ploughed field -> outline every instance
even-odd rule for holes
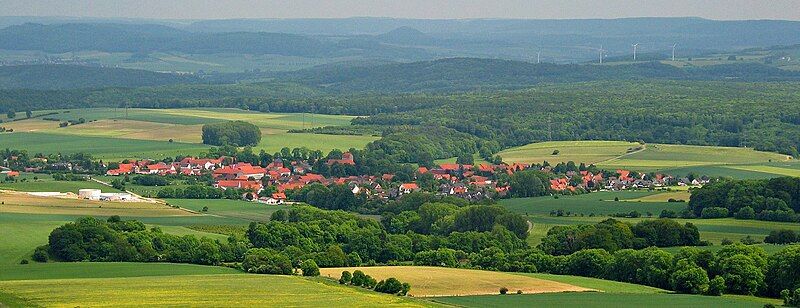
[[[201,125],[231,120],[243,120],[254,124],[262,130],[262,141],[254,150],[264,150],[270,153],[278,152],[282,148],[304,147],[325,152],[335,149],[361,148],[369,142],[379,138],[375,136],[358,136],[326,135],[306,133],[288,133],[288,130],[327,126],[348,125],[353,117],[336,115],[268,113],[225,108],[191,109],[145,109],[94,108],[90,109],[55,110],[58,114],[3,123],[4,127],[14,129],[14,133],[5,133],[0,140],[0,148],[24,149],[34,153],[61,153],[90,152],[94,157],[107,159],[142,158],[160,158],[180,155],[199,154],[210,147],[202,144]],[[59,128],[59,122],[76,121],[82,118],[86,123]]]

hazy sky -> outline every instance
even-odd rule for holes
[[[321,1],[299,0],[264,0],[260,1],[232,0],[225,1],[221,0],[0,0],[0,16],[59,16],[182,19],[265,18],[294,18],[313,17],[332,18],[362,16],[371,16],[409,18],[559,18],[592,18],[696,16],[714,19],[777,19],[800,20],[800,0],[671,0],[667,1],[645,0],[605,0],[601,1],[579,0],[480,0],[470,1],[448,0],[337,0]]]

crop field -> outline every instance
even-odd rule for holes
[[[16,281],[0,281],[0,292],[26,305],[53,306],[104,306],[109,305],[134,307],[149,306],[190,306],[197,305],[218,307],[271,306],[300,306],[311,307],[328,306],[332,303],[341,306],[362,306],[366,304],[389,307],[421,307],[434,305],[428,302],[378,293],[321,281],[290,276],[234,274],[222,275],[189,275],[115,278],[28,280]]]
[[[320,268],[321,276],[337,279],[341,276],[342,271],[349,271],[360,270],[378,280],[394,277],[401,281],[410,283],[412,288],[409,294],[418,297],[454,296],[489,294],[496,294],[501,287],[505,287],[514,292],[519,289],[526,293],[575,292],[590,291],[589,289],[554,281],[505,273],[475,270],[434,267],[408,266],[380,266],[376,267],[338,268]]]
[[[148,158],[159,159],[180,154],[197,155],[210,147],[201,144],[201,125],[231,120],[242,120],[252,123],[261,128],[263,136],[260,144],[254,147],[255,151],[264,150],[270,153],[278,152],[282,148],[306,147],[327,152],[333,149],[363,148],[367,143],[376,140],[377,136],[356,136],[288,133],[287,130],[327,126],[348,125],[353,117],[336,115],[264,113],[234,109],[215,108],[199,109],[137,109],[96,108],[92,109],[58,110],[59,114],[48,116],[62,121],[84,119],[86,123],[60,128],[59,121],[48,121],[40,119],[21,120],[3,125],[16,130],[0,139],[0,148],[18,148],[22,145],[31,153],[72,153],[90,150],[94,157],[103,159]]]
[[[207,145],[163,141],[128,139],[45,133],[15,133],[3,135],[0,139],[0,148],[23,149],[31,153],[76,153],[89,151],[94,158],[110,160],[120,160],[128,158],[145,158],[162,159],[168,157],[173,157],[181,154],[186,155],[196,155],[208,149]]]
[[[743,164],[749,164],[769,162],[788,161],[788,156],[775,153],[756,151],[749,148],[716,147],[708,146],[669,145],[663,144],[647,144],[645,150],[602,162],[598,167],[609,168],[623,168],[641,171],[657,171],[665,169],[692,166]]]
[[[534,143],[518,147],[507,149],[497,154],[502,157],[505,162],[534,163],[539,163],[546,161],[552,164],[562,162],[573,161],[577,163],[583,162],[587,164],[596,163],[612,159],[625,154],[628,150],[639,146],[639,143],[634,143],[619,141],[556,141],[548,142]],[[559,153],[556,155],[552,155],[556,149]]]
[[[754,297],[724,296],[720,297],[677,294],[644,294],[583,292],[585,293],[560,293],[525,295],[507,295],[503,296],[491,295],[458,297],[436,298],[437,302],[464,307],[595,307],[599,308],[614,307],[662,307],[666,308],[685,307],[714,307],[753,308],[762,307],[768,303],[776,305],[782,304],[779,300],[758,298]]]
[[[666,192],[645,196],[638,198],[624,201],[628,202],[667,202],[671,199],[678,200],[683,200],[688,202],[691,194],[687,189],[682,191],[672,191]]]

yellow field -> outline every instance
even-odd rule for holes
[[[521,290],[525,293],[579,292],[592,290],[558,282],[500,272],[434,267],[412,266],[381,266],[377,267],[337,268],[320,268],[321,276],[337,279],[341,276],[342,271],[349,271],[360,270],[380,281],[392,277],[396,278],[402,282],[408,282],[412,286],[409,294],[418,297],[452,296],[473,295],[498,294],[501,287],[506,287],[511,293]]]
[[[552,164],[562,162],[573,161],[577,163],[583,162],[587,164],[605,161],[626,154],[627,150],[639,146],[639,144],[620,141],[556,141],[552,142],[547,142],[535,143],[509,149],[497,153],[502,157],[505,162],[534,163],[540,163],[547,161]],[[556,150],[560,151],[558,155],[551,155]]]
[[[60,307],[95,307],[104,306],[127,307],[187,307],[191,306],[216,307],[316,307],[324,306],[357,307],[369,306],[392,307],[416,307],[433,306],[434,304],[360,289],[315,281],[298,277],[288,276],[234,274],[201,275],[82,279],[61,279],[6,281],[0,282],[0,292],[10,294],[32,305]]]
[[[173,208],[162,204],[150,203],[118,202],[106,202],[67,198],[45,197],[33,196],[25,193],[21,193],[5,191],[0,191],[0,199],[3,203],[0,207],[0,213],[52,214],[67,215],[92,215],[109,216],[113,215],[145,217],[186,216],[195,216],[195,214],[182,210]]]

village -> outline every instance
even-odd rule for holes
[[[242,192],[242,199],[272,205],[282,204],[293,201],[286,197],[288,192],[316,183],[326,186],[335,185],[346,185],[353,194],[363,194],[369,198],[383,200],[395,199],[409,193],[425,190],[429,192],[461,198],[471,201],[477,201],[488,198],[495,199],[508,197],[511,188],[507,178],[519,171],[536,170],[548,175],[549,182],[544,184],[554,193],[571,194],[603,190],[654,189],[670,186],[697,186],[709,182],[708,178],[675,178],[669,175],[638,173],[626,170],[605,171],[573,170],[561,172],[549,165],[515,163],[511,164],[495,164],[483,163],[474,165],[451,163],[443,163],[431,168],[417,167],[411,181],[396,181],[395,174],[363,175],[340,177],[326,177],[313,171],[312,163],[305,160],[284,160],[278,157],[264,167],[246,162],[237,162],[230,157],[208,158],[186,157],[179,161],[169,163],[146,160],[124,162],[106,172],[108,176],[143,175],[170,176],[199,176],[210,174],[213,179],[213,187],[224,190],[234,189]],[[356,164],[352,154],[345,151],[339,159],[328,159],[324,162],[327,166]]]

